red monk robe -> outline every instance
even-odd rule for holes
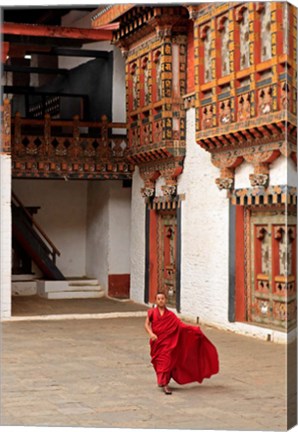
[[[192,382],[202,382],[204,378],[208,378],[219,372],[219,364],[217,351],[215,347],[203,333],[199,327],[184,324],[176,315],[165,307],[162,316],[157,306],[148,311],[148,317],[153,332],[157,337],[156,341],[150,340],[151,353],[151,361],[154,367],[156,373],[159,386],[166,386],[172,377],[178,384],[186,384]]]

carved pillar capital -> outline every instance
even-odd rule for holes
[[[220,177],[215,180],[217,185],[220,190],[225,189],[229,189],[227,190],[233,189],[234,185],[235,168],[240,165],[243,161],[243,157],[233,156],[227,154],[221,155],[213,154],[211,160],[213,165],[220,169]]]
[[[144,186],[141,190],[142,197],[146,198],[150,198],[154,196],[155,194],[155,184],[156,180],[159,176],[159,173],[155,171],[148,171],[140,169],[140,175],[144,182]]]
[[[220,190],[225,189],[226,189],[228,190],[233,189],[234,183],[235,168],[221,168],[220,173],[220,177],[215,180],[215,182]]]
[[[178,163],[173,166],[167,167],[162,168],[160,171],[161,176],[165,178],[166,184],[162,186],[162,190],[165,197],[171,197],[176,195],[177,191],[177,178],[181,173],[183,168]]]
[[[254,164],[254,173],[249,175],[249,179],[251,183],[251,186],[255,187],[258,186],[263,187],[267,187],[269,183],[269,165],[266,163],[258,163]]]
[[[244,157],[245,160],[250,163],[254,166],[254,173],[250,174],[249,178],[252,187],[267,187],[269,183],[269,173],[270,171],[269,166],[280,154],[280,150],[272,150],[274,151],[257,152],[246,155]]]

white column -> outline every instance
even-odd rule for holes
[[[0,198],[0,230],[1,234],[0,239],[0,267],[1,311],[1,319],[6,319],[11,317],[11,253],[12,249],[11,238],[12,233],[11,222],[11,156],[4,154],[0,154],[0,189],[1,193]]]

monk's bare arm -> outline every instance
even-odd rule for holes
[[[145,328],[147,332],[150,336],[150,339],[155,340],[157,339],[157,336],[153,333],[151,328],[151,324],[149,320],[149,318],[147,315],[145,322]]]

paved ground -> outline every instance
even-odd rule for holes
[[[126,312],[146,311],[148,308],[143,305],[137,304],[129,300],[120,301],[105,297],[103,297],[96,299],[83,299],[49,300],[36,295],[34,296],[14,296],[12,299],[12,315],[17,317],[26,316],[66,314],[84,314],[82,315],[101,313]]]
[[[286,346],[280,345],[210,328],[201,327],[205,333],[216,345],[219,353],[221,369],[219,374],[202,383],[183,386],[172,383],[173,392],[171,396],[164,395],[156,385],[154,372],[150,363],[148,339],[143,326],[144,318],[128,318],[8,322],[2,323],[2,425],[106,427],[194,429],[275,430],[285,430],[287,426],[286,409]],[[290,350],[289,362],[293,362],[293,353],[297,351],[292,343]],[[290,371],[290,385],[296,382]],[[294,369],[291,363],[289,370]]]

